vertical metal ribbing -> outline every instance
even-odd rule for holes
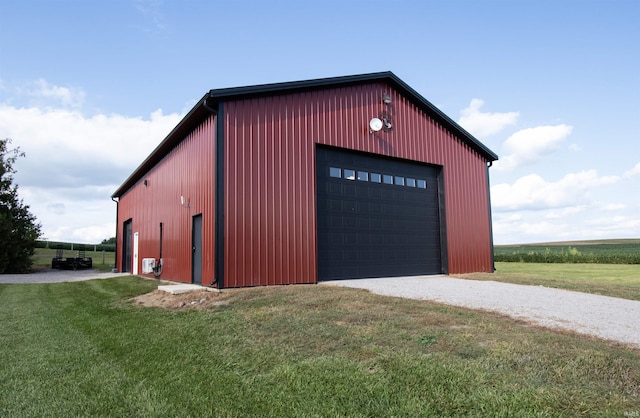
[[[325,144],[443,166],[448,230],[447,236],[449,264],[453,273],[485,264],[483,260],[490,249],[490,235],[474,225],[488,216],[486,201],[478,197],[486,192],[486,186],[475,177],[484,177],[484,163],[475,152],[426,115],[410,102],[385,85],[374,84],[231,102],[226,107],[225,136],[225,210],[229,213],[225,220],[225,268],[233,286],[288,283],[308,283],[316,281],[315,168],[315,144]],[[383,92],[392,93],[394,126],[390,132],[370,133],[367,126],[370,118],[378,115],[384,107],[380,99]]]

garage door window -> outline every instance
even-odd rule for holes
[[[351,169],[345,169],[337,167],[329,167],[329,177],[334,178],[343,178],[347,180],[369,181],[373,183],[381,183],[391,185],[425,189],[427,188],[427,184],[426,180],[386,174],[374,173],[370,173],[366,171],[358,171]]]

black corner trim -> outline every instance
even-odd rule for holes
[[[217,284],[218,289],[224,288],[224,107],[223,103],[218,103],[218,108],[216,116],[215,155],[215,173],[216,177],[215,182],[215,231],[214,238],[215,242],[214,267],[214,279],[213,284]]]
[[[448,275],[449,273],[449,265],[448,248],[447,231],[446,208],[446,197],[444,173],[444,168],[440,166],[437,180],[438,186],[439,215],[440,231],[440,240],[441,262],[442,273]]]
[[[489,232],[490,244],[491,267],[492,269],[491,273],[495,272],[496,268],[495,267],[495,254],[494,247],[492,215],[491,201],[490,184],[490,178],[489,171],[490,165],[488,164],[486,168],[487,189],[488,211]]]

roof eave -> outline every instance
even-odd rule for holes
[[[184,133],[188,132],[210,113],[204,106],[205,100],[210,96],[206,93],[201,100],[196,104],[163,140],[149,155],[132,173],[112,195],[111,198],[119,198],[129,189],[135,184],[169,152],[182,138]]]
[[[460,136],[473,148],[489,162],[497,160],[498,156],[481,142],[436,107],[430,102],[390,71],[365,74],[298,81],[218,89],[210,90],[193,108],[123,183],[113,194],[111,198],[119,198],[135,184],[173,148],[182,138],[184,134],[192,129],[203,119],[210,114],[206,100],[211,99],[215,103],[237,99],[278,94],[285,94],[314,89],[335,87],[376,82],[386,82],[395,88],[416,105],[424,110],[437,121]]]

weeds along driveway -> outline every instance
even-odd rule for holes
[[[417,276],[405,277],[344,280],[322,282],[323,285],[332,285],[366,289],[376,294],[432,301],[467,308],[495,312],[546,327],[567,330],[627,344],[640,348],[640,301],[609,297],[546,287],[511,284],[492,281],[480,281],[461,279],[445,276]]]
[[[117,273],[101,272],[97,270],[59,270],[48,269],[44,270],[39,270],[31,273],[23,274],[0,274],[0,284],[18,284],[41,283],[49,283],[72,282],[96,279],[101,279],[122,276],[127,276],[131,273]]]

